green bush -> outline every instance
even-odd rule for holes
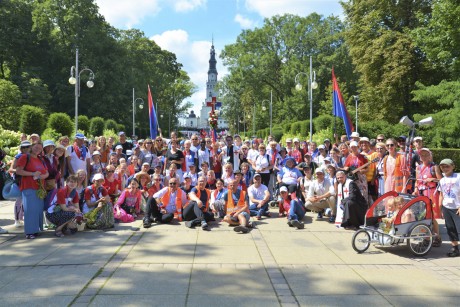
[[[109,119],[105,121],[105,124],[104,129],[106,130],[110,130],[117,131],[118,127],[116,121],[112,119]]]
[[[126,128],[125,125],[121,124],[117,124],[117,129],[115,130],[116,132],[125,131],[127,133],[125,129]],[[149,135],[149,132],[148,133]]]
[[[286,133],[290,133],[291,127],[291,123],[285,123],[281,126],[283,127],[283,132]]]
[[[88,134],[90,131],[90,122],[89,118],[85,115],[79,115],[78,118],[78,126],[79,130],[81,130],[84,134]]]
[[[7,156],[5,160],[7,162],[9,162],[18,151],[19,146],[20,142],[21,133],[9,130],[3,129],[0,125],[0,148],[4,150],[6,152]]]
[[[27,134],[31,134],[35,133],[40,134],[44,131],[46,123],[45,114],[44,110],[40,108],[28,105],[25,105],[20,108],[20,114],[19,127],[20,131]]]
[[[274,138],[278,143],[280,141],[283,136],[283,131],[281,127],[276,127],[272,129],[272,133]]]
[[[309,135],[310,127],[310,122],[309,120],[305,120],[300,122],[300,134],[305,136]]]
[[[334,117],[330,115],[324,114],[316,117],[313,121],[313,123],[315,131],[318,131],[333,127]],[[341,120],[342,122],[344,121],[342,120]]]
[[[293,134],[300,134],[302,133],[301,129],[301,125],[300,122],[295,122],[291,124],[291,126],[290,133]]]
[[[448,149],[442,148],[440,149],[430,149],[432,152],[433,157],[433,161],[437,164],[439,164],[442,159],[448,158],[453,160],[456,166],[457,173],[460,169],[460,149]]]
[[[70,136],[72,133],[74,128],[74,124],[71,119],[70,116],[65,113],[53,113],[48,117],[47,127],[52,129],[56,132],[61,135],[65,135]]]
[[[100,117],[95,117],[90,120],[90,134],[94,136],[101,136],[104,130],[105,122],[104,124],[104,119]]]
[[[117,134],[114,130],[105,130],[102,132],[104,133],[96,136],[104,135],[106,138],[107,140],[109,137],[113,137],[114,139],[114,144],[116,144],[119,140],[119,138]]]
[[[55,143],[62,135],[52,128],[46,128],[43,132],[41,136],[41,138],[43,141],[46,140],[53,140]]]

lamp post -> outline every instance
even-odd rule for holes
[[[144,102],[142,98],[135,98],[135,90],[133,87],[132,105],[133,103],[132,109],[133,107],[133,132],[132,134],[134,137],[135,133],[135,110],[136,103],[139,99],[140,100],[140,104],[139,107],[142,111],[144,103]]]
[[[358,107],[359,95],[353,95],[353,97],[355,101],[356,116],[355,117],[356,128],[356,132],[358,132]]]
[[[94,73],[91,69],[87,68],[85,68],[80,71],[79,70],[79,52],[77,47],[76,50],[76,62],[75,66],[72,66],[70,72],[70,76],[69,80],[68,80],[70,84],[75,86],[75,132],[79,131],[78,130],[78,99],[80,95],[80,76],[82,72],[87,71],[89,72],[89,79],[86,84],[88,88],[92,88],[94,85],[95,74]]]
[[[266,111],[266,108],[264,102],[267,101],[269,104],[269,114],[270,120],[269,125],[270,129],[270,135],[272,135],[272,92],[271,90],[270,101],[267,100],[268,99],[262,100],[262,110],[265,111]]]
[[[317,89],[318,85],[316,81],[316,73],[312,68],[312,57],[310,56],[309,78],[308,81],[308,93],[310,104],[310,133],[309,142],[312,142],[312,128],[313,100],[313,89]],[[300,75],[304,75],[309,76],[305,73],[303,72],[299,72],[295,77],[296,89],[298,91],[302,90],[302,85],[300,84],[299,77]]]

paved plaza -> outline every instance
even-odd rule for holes
[[[252,306],[458,306],[460,301],[460,258],[445,257],[450,245],[441,219],[443,247],[433,249],[426,257],[414,258],[406,246],[380,248],[372,246],[363,254],[357,254],[351,247],[352,231],[337,228],[309,212],[305,219],[305,229],[299,230],[287,227],[285,218],[274,217],[256,222],[257,227],[248,234],[237,234],[228,225],[213,223],[210,232],[187,228],[182,224],[154,225],[149,229],[142,229],[140,220],[129,224],[118,224],[111,231],[86,231],[62,238],[55,238],[52,231],[46,231],[36,240],[26,240],[20,228],[14,228],[13,223],[13,202],[3,200],[0,204],[0,226],[9,230],[10,234],[0,236],[0,306]]]

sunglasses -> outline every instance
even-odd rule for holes
[[[382,142],[385,140],[383,139],[377,139],[377,141]]]
[[[176,185],[178,183],[174,182],[170,182],[169,185]]]
[[[153,142],[146,142],[143,144],[153,144]]]
[[[396,145],[394,144],[386,144],[386,147],[393,147]]]
[[[156,142],[162,142],[162,140],[156,140]]]

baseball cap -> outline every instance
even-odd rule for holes
[[[406,141],[406,136],[402,135],[398,137],[397,140],[398,141]]]
[[[288,190],[286,186],[283,186],[280,188],[280,192],[288,192]]]
[[[104,180],[104,176],[100,173],[96,173],[98,174],[95,174],[92,181],[95,182],[93,181],[100,180]]]
[[[20,144],[20,147],[30,147],[31,145],[30,141],[26,140],[24,142],[23,140]]]
[[[76,139],[83,139],[84,141],[85,137],[82,133],[76,133],[75,136]]]
[[[191,175],[187,173],[186,174],[185,173],[183,177],[184,179],[189,178],[190,180],[191,176]]]
[[[325,140],[324,138],[324,142],[330,142],[330,139],[326,138]]]
[[[357,132],[352,132],[350,136],[350,137],[354,138],[355,137],[360,137],[359,133]]]
[[[255,173],[254,175],[254,179],[256,177],[261,177],[261,174],[259,173]]]
[[[125,132],[121,131],[119,133],[118,131],[118,136],[125,135]]]
[[[114,148],[117,149],[123,149],[123,146],[122,145],[118,145]]]
[[[316,168],[315,173],[323,173],[324,175],[324,171],[323,168]]]
[[[353,141],[351,142],[350,143],[350,147],[354,147],[352,146],[357,147],[358,147],[358,142],[354,141]]]
[[[439,165],[444,165],[442,164],[447,165],[453,165],[451,166],[455,165],[453,161],[454,160],[448,159],[443,159],[440,163]]]
[[[418,136],[414,138],[414,141],[421,140],[423,140],[423,138],[419,136]]]
[[[236,170],[232,173],[235,175],[239,174],[240,176],[242,174],[240,170]]]
[[[421,148],[420,151],[426,151],[430,153],[431,153],[431,150],[427,148]]]
[[[318,149],[325,149],[325,146],[321,144],[321,145],[318,146]]]
[[[361,143],[362,142],[369,142],[370,144],[370,141],[368,137],[361,137],[359,142]]]
[[[93,152],[92,156],[98,155],[102,155],[101,154],[100,152],[96,150],[96,151]]]
[[[144,166],[146,165],[149,166],[151,165],[147,162],[145,162],[141,165]]]
[[[298,138],[294,138],[293,141],[294,142],[300,142]]]
[[[291,138],[287,138],[286,141],[286,143],[291,142],[292,142],[292,139]]]

